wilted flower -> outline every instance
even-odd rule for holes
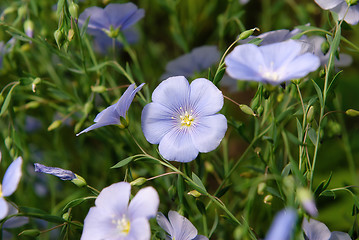
[[[237,46],[225,59],[227,73],[233,78],[244,80],[249,80],[267,83],[275,85],[305,76],[310,72],[314,71],[320,66],[320,61],[318,57],[308,52],[304,53],[302,51],[302,44],[293,40],[288,40],[288,41],[265,45],[266,46],[257,46],[253,44],[246,44]]]
[[[295,210],[290,208],[282,210],[275,216],[275,218],[266,236],[265,240],[290,240],[297,220],[297,214]]]
[[[216,113],[223,107],[223,97],[222,93],[213,83],[203,78],[195,79],[190,85],[185,77],[181,76],[176,76],[163,81],[159,85],[154,91],[152,95],[152,103],[147,104],[143,109],[141,119],[142,125],[142,129],[147,140],[153,144],[159,144],[159,151],[164,158],[171,161],[188,162],[196,158],[199,152],[209,152],[217,148],[225,134],[227,127],[227,121],[224,115]]]
[[[132,3],[126,3],[122,4],[116,3],[107,5],[104,9],[95,6],[85,9],[85,11],[80,14],[79,19],[79,25],[82,26],[89,16],[88,30],[91,35],[97,32],[102,32],[106,33],[111,37],[116,37],[117,32],[127,29],[144,17],[144,9],[138,9],[136,5]]]
[[[306,239],[311,240],[351,240],[350,236],[347,233],[335,231],[331,232],[330,231],[326,225],[316,220],[312,219],[310,219],[309,223],[308,221],[305,217],[302,224],[302,226],[303,230],[306,236]]]
[[[70,181],[76,178],[76,176],[73,172],[69,170],[65,170],[60,168],[54,167],[48,167],[44,165],[37,163],[34,164],[35,168],[35,172],[50,174],[60,178],[62,180],[68,180]]]
[[[84,221],[83,233],[81,239],[84,240],[117,239],[128,240],[149,240],[151,236],[150,223],[149,225],[148,219],[156,216],[159,203],[159,197],[155,189],[151,187],[147,187],[140,190],[129,203],[131,185],[126,182],[120,182],[111,185],[103,189],[96,199],[95,204],[96,206],[91,208]]]
[[[9,196],[13,194],[17,188],[19,182],[22,175],[21,169],[23,161],[21,157],[18,157],[17,159],[13,161],[7,169],[3,178],[2,184],[0,184],[0,220],[6,217],[8,213],[9,209],[8,204],[4,198]]]
[[[171,239],[180,240],[208,240],[208,238],[202,235],[197,235],[197,230],[189,220],[178,213],[179,212],[173,211],[169,211],[168,216],[168,221],[167,219],[162,213],[158,213],[156,218],[159,225],[169,234],[166,239],[171,240]]]
[[[181,56],[169,62],[166,66],[166,71],[161,77],[161,79],[165,79],[169,77],[176,76],[181,76],[190,77],[197,72],[202,71],[210,67],[214,64],[219,61],[220,54],[216,46],[202,46],[200,47],[194,48],[191,52]]]
[[[343,20],[352,25],[356,25],[359,21],[359,5],[351,5],[348,10],[348,4],[346,0],[315,0],[316,3],[323,9],[332,11],[338,14],[338,19],[340,20],[345,19]]]
[[[75,135],[78,136],[83,133],[87,132],[100,127],[108,125],[123,124],[121,120],[122,117],[125,121],[127,117],[127,112],[134,98],[136,93],[141,90],[144,84],[144,82],[135,89],[135,84],[131,84],[118,101],[118,102],[108,107],[99,113],[94,120],[95,124],[94,124],[77,134]]]

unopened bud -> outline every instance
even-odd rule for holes
[[[50,131],[51,131],[61,126],[62,122],[61,120],[56,120],[50,124],[47,130]]]
[[[326,41],[324,41],[321,45],[321,50],[324,55],[328,53],[327,52],[329,51],[330,46],[328,42]]]
[[[4,141],[5,145],[7,148],[8,149],[10,149],[12,144],[12,140],[11,137],[7,136],[9,137],[6,137]]]
[[[72,18],[77,19],[78,19],[79,15],[79,8],[78,4],[77,4],[72,1],[69,6],[69,11]]]
[[[59,49],[60,49],[63,43],[64,38],[64,34],[63,34],[62,30],[58,29],[54,32],[54,37],[57,45]]]
[[[33,22],[29,19],[25,21],[24,24],[24,29],[25,33],[28,37],[33,38],[33,34],[34,26]]]
[[[108,90],[107,89],[105,86],[91,86],[91,90],[94,92],[98,93],[102,93]]]
[[[36,237],[40,235],[41,233],[41,231],[37,229],[27,229],[29,230],[25,230],[18,234],[18,236],[23,235],[23,236]]]
[[[257,109],[257,115],[260,116],[261,116],[264,110],[263,106],[259,106]]]
[[[271,205],[272,204],[273,196],[271,195],[266,195],[264,198],[263,202],[268,205]]]
[[[240,34],[238,39],[241,40],[242,40],[246,39],[254,33],[254,31],[260,31],[260,29],[256,27],[257,28],[255,28],[248,30],[245,31]]]
[[[76,185],[76,186],[81,187],[87,186],[87,184],[86,180],[82,177],[76,174],[75,173],[76,178],[75,178],[70,181]]]
[[[240,104],[240,109],[245,113],[249,115],[256,116],[256,115],[252,109],[248,106],[244,104]]]
[[[263,195],[264,193],[264,191],[266,187],[266,183],[262,182],[263,183],[259,183],[257,187],[257,191],[258,195]]]
[[[89,114],[93,107],[93,106],[92,102],[86,102],[86,104],[84,106],[84,112],[86,115]]]
[[[193,190],[187,193],[187,194],[192,196],[196,198],[200,197],[201,195],[201,193],[197,192],[199,191]]]
[[[4,100],[4,97],[1,93],[0,96],[0,104],[1,106]]]
[[[211,163],[206,161],[204,164],[206,171],[206,172],[211,173],[215,172],[214,171],[214,167],[212,163],[211,165]]]
[[[310,107],[307,113],[307,122],[310,123],[313,121],[314,117],[314,109],[315,111],[314,106],[310,106]]]
[[[73,38],[75,33],[73,29],[69,29],[67,37],[69,42],[71,42]]]
[[[62,217],[63,219],[68,221],[69,220],[69,216],[70,216],[68,212],[67,212],[63,214]]]
[[[142,177],[140,177],[136,179],[130,183],[132,187],[133,186],[140,186],[147,182],[147,179]]]
[[[326,73],[325,69],[321,69],[319,72],[319,76],[320,78],[324,78],[326,74]]]
[[[359,111],[353,109],[349,109],[345,112],[346,114],[347,115],[353,117],[359,116]]]

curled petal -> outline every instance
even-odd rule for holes
[[[21,169],[23,161],[21,157],[18,157],[17,159],[12,162],[6,171],[2,182],[2,195],[6,197],[11,195],[16,189],[19,183],[22,173]]]
[[[37,163],[34,164],[35,168],[35,172],[50,174],[60,178],[62,180],[70,180],[70,181],[76,178],[75,174],[71,171],[69,170],[65,170],[60,168],[54,167],[48,167],[44,165]]]

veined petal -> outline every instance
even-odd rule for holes
[[[348,233],[342,232],[334,231],[331,233],[331,238],[330,236],[329,240],[351,240],[351,239]]]
[[[175,211],[169,211],[168,216],[170,222],[173,227],[174,233],[174,235],[171,235],[172,238],[178,240],[191,240],[197,236],[197,230],[189,220]]]
[[[330,238],[331,234],[331,233],[327,226],[324,224],[316,220],[312,219],[310,219],[309,223],[308,221],[305,217],[302,224],[303,231],[308,238],[308,239],[313,240],[327,240]]]
[[[208,240],[208,238],[202,235],[198,235],[192,240]]]
[[[157,192],[154,188],[150,187],[147,187],[140,190],[131,201],[129,205],[128,211],[129,217],[132,222],[133,219],[140,218],[144,218],[149,219],[156,216],[156,214],[158,209],[159,201],[159,197]]]
[[[132,221],[131,222],[130,231],[128,235],[127,235],[125,239],[128,240],[149,240],[151,237],[151,232],[150,225],[147,219],[145,218],[139,218]]]
[[[236,79],[260,81],[262,78],[258,71],[258,68],[265,65],[264,59],[261,52],[256,45],[252,44],[243,44],[245,45],[240,45],[235,48],[225,59],[225,63],[227,67],[226,70],[229,76]]]
[[[344,1],[342,0],[314,0],[320,7],[326,10],[331,9],[335,7]]]
[[[154,144],[158,144],[163,137],[167,133],[176,126],[177,120],[172,118],[176,115],[170,109],[160,104],[151,102],[144,107],[142,111],[141,120],[142,130],[148,142]]]
[[[139,20],[144,17],[144,10],[142,9],[138,9],[138,8],[135,4],[131,3],[126,3],[122,4],[112,3],[113,4],[108,4],[104,9],[105,13],[109,19],[110,24],[116,29],[117,28],[121,28],[121,30],[127,29]]]
[[[134,90],[135,84],[131,84],[121,97],[117,103],[115,108],[118,114],[123,117],[126,118],[126,115],[129,108],[134,98],[136,93],[141,90],[144,84],[143,82],[141,85],[140,85],[135,89]]]
[[[95,116],[94,122],[110,122],[114,120],[114,119],[118,119],[119,121],[119,116],[117,112],[116,111],[116,104],[114,104],[110,106],[103,110]]]
[[[0,197],[0,220],[4,219],[7,215],[8,211],[8,204],[4,198],[2,197]]]
[[[12,162],[6,171],[2,182],[2,195],[6,197],[11,195],[16,189],[20,180],[22,173],[21,169],[23,161],[21,157],[18,157],[17,159]]]
[[[195,159],[199,153],[198,149],[194,145],[191,136],[188,132],[190,130],[184,129],[180,129],[178,127],[174,128],[162,138],[159,144],[159,151],[162,156],[166,159],[172,161],[185,162],[189,162]]]
[[[158,212],[156,218],[158,225],[167,232],[170,236],[174,236],[174,231],[173,227],[167,218],[160,212]]]
[[[204,117],[200,117],[193,128],[191,132],[190,132],[193,144],[199,152],[209,152],[217,148],[224,136],[226,132],[227,128],[227,121],[224,115],[220,114],[213,115]]]
[[[131,186],[129,183],[125,182],[118,182],[120,183],[115,183],[103,189],[95,201],[96,207],[100,208],[105,213],[109,216],[115,215],[118,216],[122,216],[122,215],[127,213],[127,209],[130,195]]]
[[[171,77],[166,80],[162,81],[153,92],[152,97],[152,101],[155,103],[161,104],[165,106],[171,110],[171,111],[176,112],[180,111],[180,107],[184,107],[188,106],[189,100],[190,87],[188,82],[186,78],[182,76],[174,76],[176,77]]]
[[[221,91],[210,81],[204,78],[200,78],[193,81],[190,85],[190,105],[195,108],[193,109],[195,113],[201,116],[211,115],[216,113],[222,109],[223,105],[223,95]]]

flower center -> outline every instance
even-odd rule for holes
[[[118,219],[113,219],[112,222],[117,225],[116,226],[121,235],[127,236],[130,230],[130,221],[125,217],[127,216],[123,215],[122,218]]]
[[[277,81],[279,78],[279,74],[277,72],[269,71],[268,72],[264,72],[263,75],[264,78],[269,79],[275,81]]]
[[[278,81],[280,77],[279,73],[275,70],[274,69],[274,63],[272,60],[269,67],[265,67],[261,66],[260,65],[259,70],[261,73],[263,78],[274,81]]]
[[[181,123],[181,127],[189,127],[191,126],[194,119],[192,115],[187,112],[189,111],[185,111],[185,113],[181,115],[180,116]],[[193,112],[191,109],[191,113]]]

